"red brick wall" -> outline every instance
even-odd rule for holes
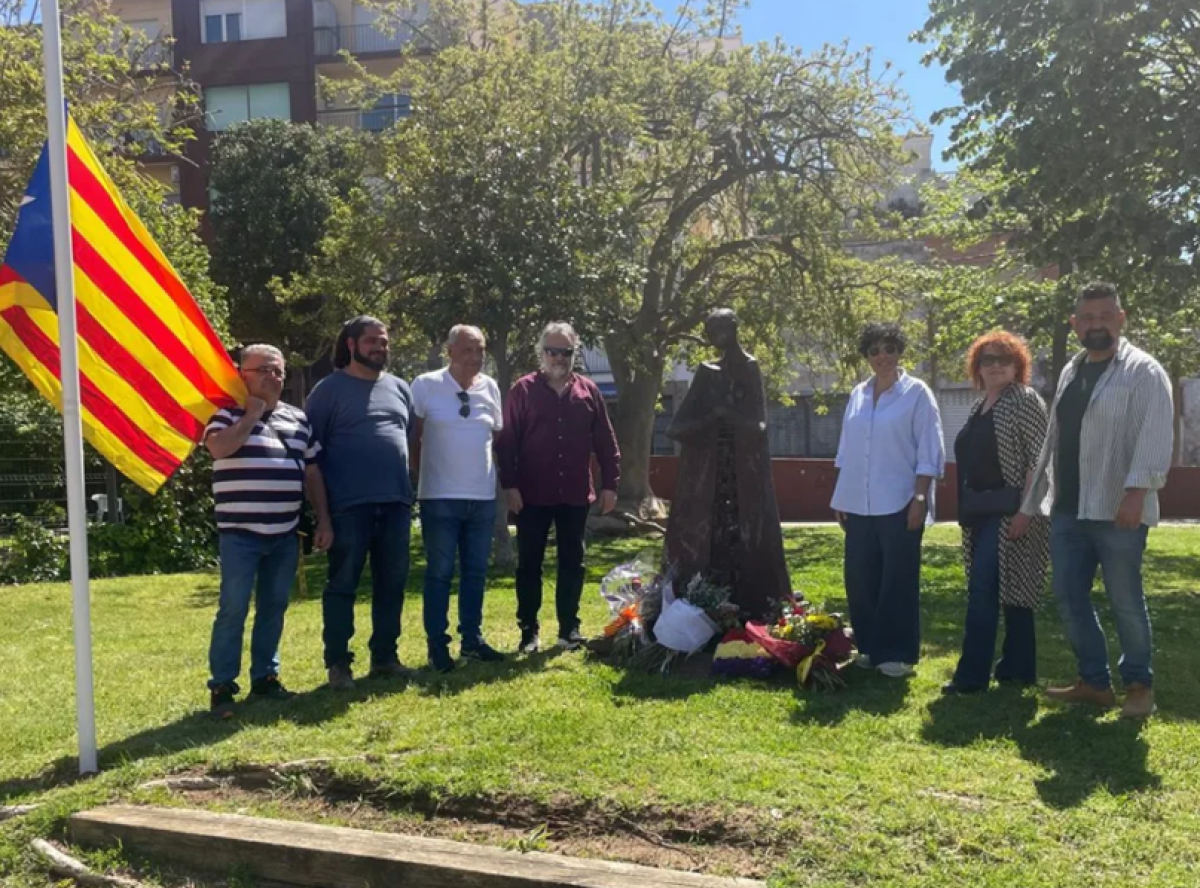
[[[833,521],[833,516],[829,506],[837,473],[831,460],[790,459],[777,458],[772,460],[773,476],[781,519],[785,521]],[[1171,470],[1168,485],[1160,494],[1163,517],[1167,519],[1200,518],[1200,467],[1180,467]],[[651,459],[650,480],[656,495],[666,499],[672,499],[677,479],[677,456],[656,456]],[[952,462],[946,466],[946,475],[937,485],[938,520],[953,521],[957,517],[956,468]]]

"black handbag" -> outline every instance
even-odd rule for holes
[[[973,490],[968,487],[962,489],[959,504],[959,517],[962,522],[970,523],[983,519],[999,516],[1011,516],[1019,511],[1023,496],[1023,489],[1016,487],[1007,486],[999,488],[981,491]]]

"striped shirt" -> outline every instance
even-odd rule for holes
[[[1160,518],[1157,490],[1165,485],[1172,458],[1174,433],[1174,414],[1171,383],[1160,363],[1122,338],[1116,355],[1093,389],[1082,422],[1079,445],[1079,471],[1080,485],[1077,517],[1082,520],[1113,521],[1127,489],[1146,489],[1142,523],[1154,527]],[[1056,407],[1087,356],[1083,351],[1064,368],[1058,384],[1054,408],[1050,410],[1048,430],[1032,483],[1021,510],[1029,515],[1048,514],[1055,497],[1054,466],[1057,460],[1060,434]]]
[[[304,491],[304,472],[299,462],[313,463],[321,446],[314,440],[308,419],[301,410],[281,402],[258,422],[244,444],[233,455],[214,461],[213,486],[217,527],[220,532],[238,532],[272,536],[293,532],[298,526]],[[241,407],[222,409],[215,414],[206,429],[205,435],[230,427],[245,414]]]

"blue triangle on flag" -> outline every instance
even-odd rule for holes
[[[54,244],[48,152],[44,146],[19,209],[16,227],[5,256],[4,264],[9,266],[38,292],[53,308],[57,309],[57,293],[54,263]]]

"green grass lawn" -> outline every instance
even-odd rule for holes
[[[945,700],[937,692],[954,667],[965,593],[955,528],[942,526],[927,537],[923,579],[924,655],[915,678],[906,683],[851,669],[848,688],[836,694],[805,694],[788,685],[630,675],[577,654],[545,654],[492,667],[474,663],[445,678],[424,672],[408,685],[366,682],[343,696],[324,690],[320,652],[322,564],[310,564],[307,596],[292,602],[283,644],[283,679],[301,696],[292,704],[251,704],[230,724],[206,718],[206,650],[219,582],[214,574],[99,580],[92,587],[101,777],[76,783],[70,591],[64,584],[0,588],[0,652],[0,802],[46,802],[36,814],[0,826],[0,884],[39,884],[25,846],[30,836],[52,830],[68,812],[113,799],[148,800],[137,784],[167,772],[367,753],[390,754],[382,763],[346,763],[346,772],[411,796],[572,802],[631,811],[657,806],[777,823],[778,864],[771,883],[784,886],[1183,886],[1200,885],[1200,529],[1164,528],[1152,532],[1146,577],[1155,632],[1159,715],[1143,726],[1100,713],[1050,708],[1033,691],[997,690],[978,697]],[[785,535],[794,583],[812,600],[842,609],[840,533],[834,528],[803,528]],[[607,569],[648,546],[644,541],[594,543],[584,604],[584,629],[598,631],[607,615],[596,585]],[[511,651],[517,640],[512,577],[495,575],[489,589],[485,627],[492,644]],[[1044,680],[1070,680],[1074,666],[1055,615],[1048,607],[1039,618],[1039,666]],[[404,616],[403,659],[424,665],[418,559]],[[362,599],[354,645],[363,660],[369,628],[368,602]]]

